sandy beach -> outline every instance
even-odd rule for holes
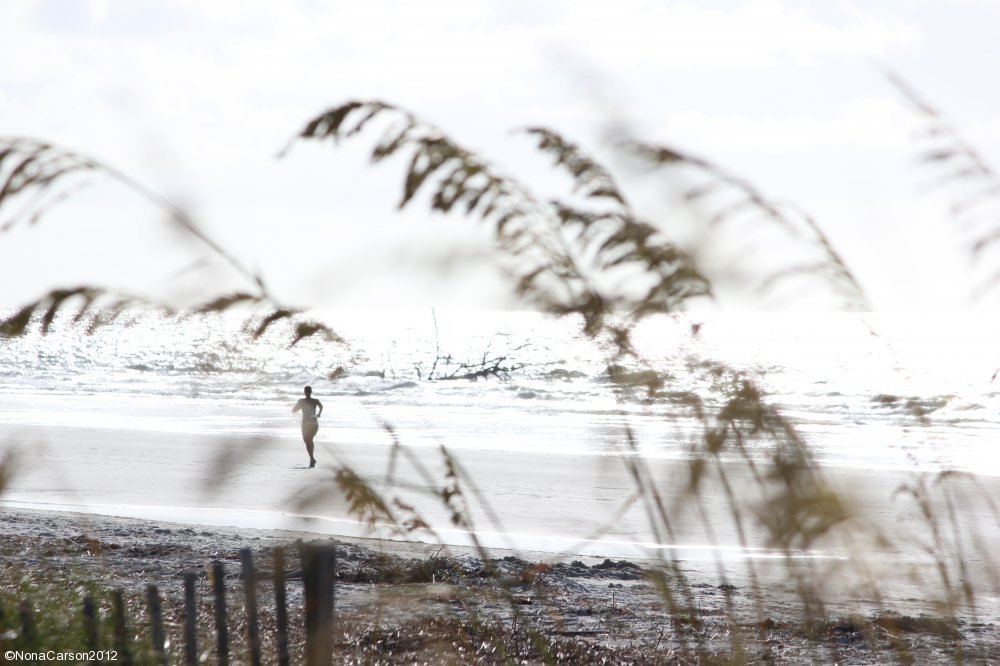
[[[286,529],[352,537],[390,536],[359,524],[333,483],[335,469],[345,464],[380,493],[410,503],[435,530],[436,537],[410,535],[454,546],[472,545],[467,532],[452,527],[448,512],[434,493],[448,482],[442,451],[428,446],[394,446],[391,433],[375,443],[350,444],[335,427],[322,430],[317,447],[318,468],[310,470],[297,432],[276,431],[272,437],[186,436],[124,429],[52,427],[7,433],[3,449],[14,453],[14,471],[0,500],[11,506],[261,529]],[[654,558],[667,549],[677,559],[714,561],[777,554],[749,509],[766,501],[774,486],[760,483],[746,463],[710,461],[702,478],[697,504],[689,500],[692,460],[609,455],[567,455],[459,448],[448,450],[459,470],[458,484],[480,544],[490,548],[631,558]],[[822,477],[840,494],[860,531],[878,531],[881,538],[860,544],[880,559],[918,563],[925,559],[920,547],[902,551],[874,541],[919,545],[929,527],[918,506],[903,489],[914,485],[921,476],[912,470],[822,467]],[[1000,505],[1000,483],[996,478],[949,474],[946,484],[936,483],[934,474],[927,476],[930,492],[945,487],[964,503],[954,519],[989,552],[1000,552],[993,505]],[[636,488],[632,464],[638,464],[671,514],[672,535],[656,534],[643,502],[628,503]],[[849,556],[856,543],[818,542],[809,556],[834,559]],[[731,518],[733,507],[749,511],[740,527]],[[729,492],[719,481],[724,472]]]
[[[2,497],[5,578],[9,583],[19,572],[52,566],[106,586],[140,587],[151,581],[177,593],[183,570],[203,571],[211,559],[237,560],[239,548],[248,547],[265,557],[272,546],[336,537],[353,569],[339,572],[338,608],[347,622],[411,625],[423,617],[468,619],[470,613],[507,625],[524,608],[511,604],[512,594],[530,602],[538,629],[554,640],[570,639],[611,655],[611,663],[642,657],[659,664],[689,652],[694,638],[677,631],[677,612],[666,606],[654,572],[671,566],[706,624],[699,629],[698,650],[728,651],[734,626],[765,628],[748,642],[758,654],[784,662],[847,654],[851,663],[881,663],[899,656],[883,641],[845,618],[951,618],[954,634],[941,635],[918,624],[906,637],[906,650],[923,651],[927,661],[950,661],[958,648],[979,655],[996,655],[1000,600],[992,552],[1000,552],[990,501],[998,503],[996,483],[964,476],[927,478],[930,499],[947,486],[953,498],[962,498],[963,511],[939,535],[903,487],[919,488],[913,472],[835,468],[822,470],[849,508],[850,528],[817,539],[809,550],[785,553],[773,543],[753,507],[766,506],[768,488],[742,464],[722,464],[730,490],[723,488],[718,474],[707,474],[695,503],[689,497],[689,461],[645,458],[643,468],[657,485],[672,522],[669,542],[649,523],[646,504],[626,502],[636,485],[626,457],[553,455],[464,450],[454,451],[476,538],[453,526],[434,489],[448,483],[440,451],[433,448],[325,444],[318,449],[319,468],[308,470],[300,444],[288,437],[247,441],[128,433],[122,430],[50,428],[29,449],[15,437],[15,471]],[[376,489],[414,508],[434,529],[402,536],[358,523],[334,485],[334,463],[347,464]],[[431,556],[454,558],[446,570],[450,588],[436,588],[438,581],[374,583],[357,569],[382,557],[425,562]],[[822,600],[827,633],[817,642],[793,649],[807,614],[801,592],[804,583]],[[474,540],[501,566],[485,578]],[[954,603],[963,584],[976,592],[969,603]],[[733,502],[740,507],[742,522],[733,520]]]

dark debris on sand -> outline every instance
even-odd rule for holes
[[[706,579],[690,585],[685,607],[668,608],[643,567],[615,559],[542,563],[508,555],[485,562],[470,555],[446,555],[442,548],[422,552],[412,545],[381,542],[337,541],[336,664],[568,664],[845,663],[850,664],[1000,662],[998,630],[994,623],[957,624],[930,617],[885,612],[874,616],[844,618],[806,625],[789,605],[780,615],[761,614],[759,601],[748,588]],[[220,528],[195,528],[113,518],[5,510],[0,526],[0,607],[16,602],[25,589],[44,591],[48,585],[71,591],[88,580],[99,589],[125,589],[136,627],[145,622],[144,585],[155,582],[162,590],[169,637],[180,662],[184,572],[195,571],[200,579],[200,613],[211,619],[213,611],[208,586],[208,564],[215,559],[226,564],[235,655],[239,655],[245,632],[238,551],[249,547],[254,554],[265,652],[274,656],[273,626],[272,553],[276,546],[292,546],[299,535]],[[303,654],[301,573],[290,555],[288,581],[293,659]],[[212,637],[202,638],[208,661],[214,661]]]

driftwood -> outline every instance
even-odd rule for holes
[[[489,346],[485,350],[480,361],[468,363],[459,363],[449,354],[442,354],[439,339],[439,334],[436,314],[432,309],[431,314],[433,320],[435,335],[435,343],[434,360],[426,377],[427,381],[442,380],[466,380],[475,381],[481,379],[487,379],[491,376],[501,380],[509,380],[511,373],[524,367],[523,364],[508,363],[507,355],[490,357]],[[414,368],[419,379],[424,379],[420,364]],[[446,369],[438,373],[439,364]]]
[[[511,373],[523,368],[524,364],[508,363],[508,356],[500,356],[489,359],[485,354],[481,361],[473,363],[455,363],[450,355],[438,356],[435,361],[427,377],[428,380],[467,380],[474,381],[492,376],[502,380],[509,380]],[[438,366],[441,362],[447,370],[443,373],[436,374]],[[418,366],[417,371],[419,378],[421,374]]]

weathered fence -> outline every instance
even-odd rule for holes
[[[333,648],[336,552],[334,543],[310,543],[299,546],[304,597],[305,659],[306,666],[327,666],[332,664]],[[286,550],[279,548],[273,551],[272,574],[274,605],[274,655],[263,655],[258,608],[258,578],[251,549],[242,549],[240,555],[244,598],[246,655],[239,662],[259,666],[265,661],[285,666],[290,665],[289,618],[286,591]],[[113,647],[116,664],[131,666],[136,663],[135,650],[141,650],[152,656],[153,663],[168,664],[168,656],[160,588],[153,583],[146,586],[146,605],[151,628],[146,646],[130,643],[126,605],[123,590],[117,589],[112,592],[111,633],[113,645],[103,646],[105,651]],[[216,645],[216,663],[225,666],[231,662],[231,644],[226,599],[225,564],[217,560],[212,562],[210,579],[213,602]],[[183,577],[184,594],[183,609],[184,618],[182,664],[193,665],[201,663],[198,645],[198,627],[203,625],[198,613],[196,572],[186,572]],[[99,631],[100,621],[93,597],[87,593],[82,600],[83,632],[88,650],[100,651]],[[35,627],[30,599],[19,602],[18,611],[22,634],[28,642],[34,641]]]

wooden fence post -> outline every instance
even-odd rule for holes
[[[197,612],[195,582],[196,584],[196,576],[192,571],[184,574],[185,600],[185,661],[188,666],[197,666],[198,662],[197,645]]]
[[[153,584],[147,585],[147,596],[152,632],[152,650],[154,654],[154,658],[163,665],[167,665],[167,656],[165,650],[165,638],[163,626],[162,610],[157,586]]]
[[[133,658],[128,646],[125,612],[125,607],[122,589],[117,589],[113,592],[114,620],[114,629],[115,645],[124,666],[133,666],[134,662]]]
[[[212,563],[214,597],[215,603],[215,620],[217,635],[218,665],[223,666],[228,666],[229,658],[228,631],[225,593],[224,568],[223,563],[217,560]]]
[[[23,599],[18,605],[18,612],[22,630],[22,634],[29,645],[34,643],[35,637],[35,632],[30,603],[27,599]]]
[[[283,548],[278,547],[273,550],[273,569],[272,574],[275,599],[277,645],[278,661],[279,666],[289,666],[288,633],[288,626],[285,583],[285,552]]]
[[[92,597],[88,594],[83,597],[83,615],[84,631],[88,648],[90,650],[98,650],[97,626],[95,608]]]
[[[240,552],[243,577],[247,628],[247,637],[250,662],[253,666],[261,666],[261,649],[259,631],[256,592],[256,578],[254,569],[252,551],[248,548],[243,548]]]
[[[303,544],[301,552],[305,601],[306,653],[306,666],[331,666],[334,610],[334,583],[336,558],[335,544]]]

